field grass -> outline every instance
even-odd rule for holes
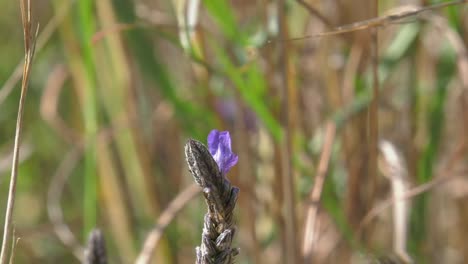
[[[201,242],[206,204],[188,169],[184,147],[191,138],[206,144],[210,130],[229,131],[238,162],[226,176],[240,190],[233,214],[236,230],[232,246],[240,249],[235,263],[465,263],[468,258],[468,203],[468,154],[468,6],[465,1],[286,0],[270,1],[224,1],[74,0],[31,1],[31,22],[27,16],[27,0],[24,14],[16,1],[4,1],[0,15],[0,211],[6,224],[0,264],[14,256],[13,263],[94,263],[84,249],[106,247],[108,263],[195,263],[195,249]]]

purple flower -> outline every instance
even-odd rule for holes
[[[208,136],[208,148],[210,153],[218,165],[220,171],[224,175],[236,164],[238,160],[238,156],[232,152],[231,145],[231,140],[230,135],[228,131],[223,131],[221,132],[217,130],[212,130]]]

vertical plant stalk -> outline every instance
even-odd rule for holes
[[[234,263],[234,257],[238,254],[239,249],[231,247],[232,241],[235,234],[235,227],[233,221],[233,210],[236,203],[239,190],[237,187],[233,187],[221,171],[216,162],[206,147],[201,143],[195,140],[191,139],[185,144],[185,154],[189,169],[195,181],[202,189],[203,194],[208,207],[208,211],[205,215],[202,236],[201,246],[196,248],[196,264],[203,264],[213,263],[222,264],[229,264]]]
[[[379,93],[380,88],[379,86],[378,63],[378,28],[373,28],[371,31],[371,37],[372,41],[371,48],[372,79],[373,95],[369,111],[369,140],[368,149],[369,153],[368,176],[370,181],[369,185],[370,189],[369,190],[368,201],[366,211],[370,208],[373,202],[375,196],[375,192],[378,172],[377,171],[378,142],[379,132],[379,127],[378,129],[379,121],[378,115]],[[373,16],[378,18],[378,1],[373,0]]]
[[[295,201],[295,189],[294,176],[292,164],[292,158],[293,146],[292,138],[294,133],[295,117],[296,112],[295,106],[297,102],[296,90],[292,82],[289,59],[289,51],[290,47],[287,42],[281,41],[279,43],[280,60],[282,77],[283,95],[282,112],[283,124],[285,128],[285,136],[282,140],[282,180],[284,200],[283,211],[285,243],[285,260],[289,263],[293,264],[297,263],[299,250],[298,251]],[[278,13],[279,33],[281,39],[288,39],[288,25],[285,11],[286,7],[286,0],[280,0],[277,4]]]
[[[4,264],[7,263],[8,257],[8,246],[10,243],[10,238],[12,230],[12,219],[15,200],[17,177],[18,179],[19,150],[23,121],[24,106],[26,97],[30,74],[31,67],[35,50],[35,42],[38,32],[38,26],[35,32],[32,31],[31,12],[30,0],[24,0],[20,2],[24,36],[25,54],[23,71],[23,75],[18,112],[16,125],[11,173],[8,197],[5,219],[3,238],[0,256],[0,264]]]
[[[96,85],[96,71],[94,61],[94,54],[91,42],[94,31],[94,27],[93,9],[94,1],[88,0],[78,1],[79,26],[82,32],[81,40],[81,44],[85,77],[83,112],[85,132],[85,139],[87,143],[85,158],[84,193],[84,234],[86,235],[96,226],[97,218],[97,196],[98,180],[96,176],[96,149],[95,144],[88,144],[96,140],[97,126]]]

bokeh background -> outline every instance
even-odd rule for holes
[[[417,263],[468,263],[468,170],[467,155],[468,109],[468,7],[462,4],[406,16],[418,6],[430,6],[442,1],[344,0],[317,1],[177,0],[34,0],[32,4],[32,18],[40,27],[25,111],[18,190],[14,219],[16,237],[20,238],[15,251],[15,263],[78,263],[90,231],[96,226],[104,232],[110,263],[133,263],[162,212],[175,197],[193,183],[184,160],[184,145],[189,137],[205,142],[210,129],[227,130],[231,132],[233,149],[239,156],[239,162],[227,176],[241,190],[236,210],[237,233],[234,243],[241,251],[235,263],[303,263],[304,254],[308,256],[307,263],[405,263],[404,252],[395,252],[394,241]],[[0,17],[0,212],[5,210],[24,52],[20,10],[18,1],[1,1]],[[199,245],[206,207],[201,196],[188,200],[170,223],[154,252],[153,263],[195,263],[195,246]],[[394,217],[398,210],[391,198],[398,190],[409,198],[403,205],[409,217]],[[324,36],[316,35],[356,22],[347,33]],[[395,224],[401,220],[407,231],[398,239]],[[378,147],[385,140],[394,152]],[[311,226],[316,237],[310,243]]]

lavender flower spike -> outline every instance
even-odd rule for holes
[[[192,139],[189,139],[185,146],[185,153],[188,166],[191,173],[195,181],[202,189],[203,194],[208,207],[208,211],[205,215],[201,242],[200,246],[196,248],[196,264],[233,264],[235,256],[239,253],[239,249],[231,246],[234,238],[236,229],[233,218],[233,211],[235,207],[239,191],[237,187],[231,185],[225,174],[237,161],[238,157],[231,150],[231,142],[228,132],[221,132],[214,130],[209,135],[208,140],[210,149],[207,149],[202,143]]]
[[[238,160],[238,156],[232,152],[231,145],[231,140],[230,136],[229,131],[223,131],[221,132],[215,129],[210,132],[207,139],[208,143],[208,148],[210,153],[213,157],[217,164],[221,173],[224,175],[236,164]]]

